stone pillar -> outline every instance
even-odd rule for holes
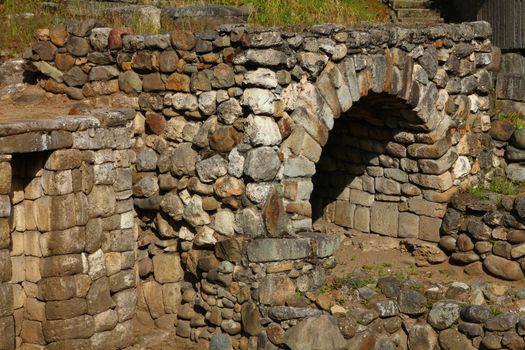
[[[10,232],[9,217],[11,213],[11,202],[9,196],[11,189],[11,173],[10,156],[4,155],[0,157],[0,349],[4,349],[8,350],[15,349],[15,329],[13,313],[13,290],[10,282],[12,275],[12,266],[10,253],[9,249],[11,245],[11,237]]]

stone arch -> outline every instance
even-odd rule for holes
[[[431,62],[425,68],[400,49],[394,48],[381,54],[360,55],[349,55],[339,63],[328,62],[313,84],[305,80],[299,83],[290,117],[294,124],[290,133],[280,146],[284,156],[284,191],[287,211],[291,214],[292,229],[297,230],[311,229],[313,211],[311,194],[314,189],[312,179],[317,173],[321,156],[327,147],[327,142],[337,130],[333,130],[356,105],[362,107],[374,99],[390,101],[407,107],[397,107],[398,124],[391,128],[392,134],[389,141],[383,145],[389,154],[395,154],[393,168],[399,171],[406,183],[406,194],[399,191],[387,192],[386,196],[395,194],[395,198],[387,198],[377,210],[395,210],[396,217],[403,210],[400,220],[412,224],[417,223],[422,215],[421,234],[402,233],[401,236],[417,237],[432,241],[439,241],[439,229],[445,210],[445,203],[457,189],[458,181],[454,182],[454,176],[451,170],[457,157],[452,141],[453,117],[444,110],[449,96],[443,85],[439,87],[433,80],[440,80],[437,76],[438,58],[429,54],[426,60]],[[394,230],[377,228],[372,232],[399,237],[397,221]],[[290,91],[283,91],[286,106],[290,102],[287,98]],[[382,121],[375,120],[377,127]],[[393,183],[398,183],[391,179],[385,179]],[[401,161],[405,163],[399,170]],[[375,193],[373,185],[370,192]],[[352,207],[355,203],[347,202]],[[393,132],[396,127],[397,136]],[[374,201],[369,198],[364,201]]]

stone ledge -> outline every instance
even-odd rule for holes
[[[338,237],[328,235],[317,232],[306,232],[298,235],[297,238],[288,238],[282,239],[274,238],[254,240],[249,243],[247,247],[247,252],[249,260],[253,262],[265,262],[301,259],[311,257],[325,258],[333,255],[339,246],[340,241]]]
[[[68,116],[58,116],[54,118],[40,119],[23,119],[0,121],[0,136],[10,136],[34,132],[65,131],[72,132],[86,130],[90,128],[109,127],[121,126],[126,124],[126,122],[133,119],[135,114],[134,110],[128,109],[111,110],[107,109],[96,109],[89,112],[91,114]]]

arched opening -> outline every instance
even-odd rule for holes
[[[353,230],[363,233],[374,233],[394,237],[419,238],[430,241],[439,241],[440,214],[434,211],[420,208],[434,205],[423,198],[423,192],[426,188],[413,177],[422,172],[427,173],[428,162],[435,164],[436,160],[427,160],[411,156],[408,147],[415,142],[416,134],[424,132],[418,124],[418,116],[411,106],[401,99],[385,94],[370,94],[354,104],[352,108],[337,120],[316,166],[316,173],[312,179],[314,189],[310,198],[314,228],[322,228],[326,230],[335,225],[347,230]],[[447,166],[439,171],[447,172],[456,158],[455,154],[446,158]]]

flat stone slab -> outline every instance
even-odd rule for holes
[[[329,235],[318,232],[307,232],[298,234],[297,238],[277,238],[259,239],[251,241],[247,247],[248,259],[253,262],[266,262],[288,260],[303,259],[309,257],[325,258],[334,254],[338,248],[340,243],[339,237],[333,235]]]
[[[290,238],[284,239],[273,238],[269,239],[260,239],[251,241],[247,247],[247,252],[249,260],[253,262],[264,262],[288,260],[302,259],[310,256],[312,252],[309,239],[301,238]]]
[[[334,255],[339,247],[341,240],[340,238],[334,235],[326,234],[319,232],[307,232],[303,233],[299,233],[301,237],[309,238],[316,257],[325,258]]]
[[[126,124],[126,122],[134,118],[135,112],[130,109],[115,110],[101,109],[94,109],[88,114],[68,116],[60,116],[44,119],[12,119],[0,120],[0,136],[6,136],[24,134],[34,132],[66,131],[71,132],[86,130],[92,128],[120,126]]]
[[[282,321],[286,320],[303,318],[308,317],[313,317],[322,315],[323,311],[318,309],[308,308],[293,307],[283,306],[275,306],[270,308],[268,313],[271,318],[276,321]]]

